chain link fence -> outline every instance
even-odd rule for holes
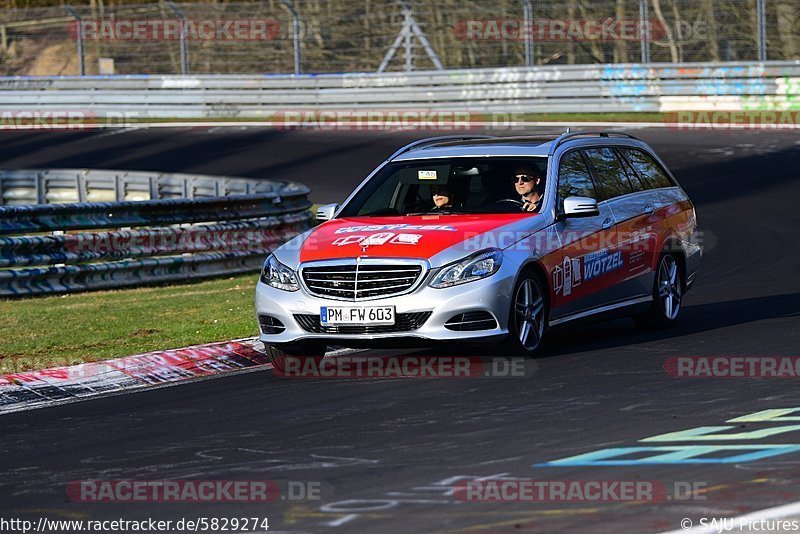
[[[255,2],[115,4],[110,2],[31,9],[0,10],[0,75],[182,74],[325,73],[422,70],[560,64],[786,60],[800,58],[800,3],[795,0],[535,0],[267,0]]]

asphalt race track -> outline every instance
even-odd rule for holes
[[[640,331],[627,319],[556,333],[548,339],[542,358],[527,362],[525,378],[413,380],[294,380],[277,378],[268,370],[4,416],[0,420],[0,514],[4,517],[82,519],[176,519],[194,517],[269,517],[270,531],[493,532],[656,532],[680,528],[681,518],[728,517],[800,500],[800,450],[756,459],[747,453],[762,445],[800,444],[799,430],[771,433],[782,422],[724,422],[767,409],[800,408],[800,379],[673,378],[663,369],[667,358],[682,356],[800,356],[800,137],[792,132],[685,132],[644,128],[634,133],[655,146],[695,202],[707,249],[698,281],[685,301],[680,325],[667,331]],[[183,171],[297,179],[312,186],[314,202],[340,201],[362,177],[396,147],[421,134],[361,132],[278,132],[256,129],[195,128],[87,132],[0,132],[0,167],[88,167]],[[321,481],[323,501],[257,503],[78,503],[67,500],[68,482],[86,479],[196,479]],[[466,502],[454,496],[453,485],[487,476],[546,480],[654,481],[672,490],[675,482],[696,484],[703,499],[646,502]],[[617,465],[537,465],[610,448],[699,445],[712,445],[704,463],[642,461],[653,452],[631,455]],[[649,437],[701,427],[716,427],[717,439],[639,442]],[[735,462],[718,461],[735,453],[718,446],[744,446]]]

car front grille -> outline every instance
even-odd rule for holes
[[[415,264],[367,264],[354,262],[347,265],[316,266],[303,268],[302,273],[303,281],[310,292],[315,295],[325,297],[330,297],[342,300],[358,300],[391,296],[404,293],[413,287],[418,280],[422,273],[422,266]]]
[[[431,316],[432,312],[428,311],[426,312],[400,313],[396,314],[396,321],[394,325],[379,324],[375,325],[334,325],[324,326],[320,324],[320,315],[302,314],[295,314],[294,318],[303,329],[308,332],[313,333],[352,334],[373,334],[407,332],[413,331],[419,329],[427,320]]]

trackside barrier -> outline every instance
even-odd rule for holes
[[[800,108],[800,61],[714,63],[573,65],[386,73],[360,73],[312,75],[219,75],[173,76],[146,75],[126,76],[0,77],[0,127],[21,127],[13,122],[22,109],[43,112],[76,112],[88,122],[93,120],[124,123],[130,119],[165,118],[260,118],[265,120],[287,111],[333,109],[426,109],[508,113],[567,112],[669,112],[683,110],[779,110]]]
[[[307,187],[298,183],[240,178],[76,170],[43,171],[0,171],[0,184],[9,185],[8,175],[13,175],[14,200],[19,201],[28,185],[42,198],[47,199],[50,184],[64,195],[64,183],[49,183],[44,177],[91,176],[90,180],[73,182],[79,188],[87,183],[113,185],[117,196],[125,199],[128,184],[153,184],[154,199],[141,201],[89,202],[0,206],[0,296],[13,296],[71,292],[191,279],[253,271],[260,268],[268,251],[309,228],[312,217]],[[175,185],[181,185],[189,198],[175,198]],[[222,192],[228,196],[211,196]]]

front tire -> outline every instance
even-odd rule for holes
[[[670,326],[676,323],[681,309],[684,290],[682,266],[673,253],[666,252],[661,255],[655,277],[653,291],[653,302],[650,309],[644,314],[633,318],[639,327],[651,327],[662,328]]]
[[[319,368],[319,362],[325,357],[326,346],[317,344],[299,344],[297,345],[283,345],[279,346],[269,345],[265,345],[265,353],[269,362],[273,367],[273,373],[279,375],[284,375],[287,367],[286,361],[288,358],[301,359],[305,359],[310,358],[314,359],[316,364],[315,368]],[[299,367],[302,368],[302,362]]]
[[[529,357],[535,356],[539,349],[546,327],[549,312],[549,308],[545,284],[534,273],[527,271],[521,275],[514,288],[508,322],[509,333],[502,345],[504,352]]]

